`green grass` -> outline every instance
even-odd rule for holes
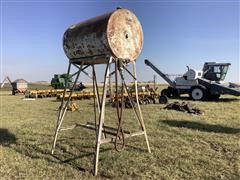
[[[128,139],[126,148],[120,152],[115,151],[113,144],[106,144],[101,146],[98,178],[137,179],[239,179],[240,169],[240,98],[236,98],[232,96],[223,96],[219,102],[197,102],[181,99],[190,102],[204,111],[204,115],[198,116],[175,111],[162,109],[164,105],[157,104],[145,105],[141,106],[149,139],[152,152],[151,154],[147,153],[145,141],[143,136],[136,137]],[[0,115],[1,119],[0,124],[0,171],[1,179],[15,179],[19,178],[34,179],[93,179],[92,173],[95,142],[95,135],[93,131],[81,128],[61,132],[57,142],[56,150],[54,156],[50,155],[50,152],[59,102],[55,102],[55,98],[38,99],[34,101],[24,101],[22,95],[12,96],[10,91],[2,91],[0,95],[1,105]],[[68,113],[64,121],[63,126],[71,125],[75,123],[93,121],[92,100],[83,100],[81,101],[76,101],[79,107],[79,112]],[[139,128],[137,122],[134,118],[132,110],[128,109],[124,111],[124,127],[128,130],[135,130]],[[106,119],[105,121],[107,125],[116,126],[115,111],[109,104],[106,108]],[[171,103],[177,100],[170,100]]]

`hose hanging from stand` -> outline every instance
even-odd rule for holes
[[[121,99],[119,102],[118,89],[118,72],[120,73],[121,71],[121,74],[123,70],[122,66],[122,62],[123,61],[119,60],[115,62],[115,84],[116,90],[115,95],[115,99],[117,114],[117,122],[118,124],[117,131],[114,144],[117,151],[121,151],[120,150],[118,147],[118,141],[121,140],[122,140],[121,147],[122,150],[125,146],[125,141],[124,132],[122,127],[123,121],[122,115],[123,111],[124,97],[124,91],[123,93],[124,87],[124,83],[122,78],[121,89]]]

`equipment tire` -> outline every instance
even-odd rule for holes
[[[189,96],[192,98],[190,99],[197,100],[202,100],[206,99],[206,88],[205,88],[201,86],[195,86],[191,88],[190,91]]]
[[[162,104],[167,104],[168,102],[168,97],[165,95],[161,95],[159,98],[159,103]]]
[[[161,92],[161,96],[165,96],[169,97],[170,95],[169,90],[167,89],[163,89]]]

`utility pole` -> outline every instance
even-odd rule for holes
[[[156,88],[156,78],[157,78],[155,74],[153,76],[154,88],[155,90]]]

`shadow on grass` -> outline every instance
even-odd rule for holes
[[[207,100],[203,100],[206,102],[229,102],[240,101],[240,99],[238,98],[233,98],[235,97],[229,98],[230,97],[226,98],[221,98],[220,96],[220,99],[215,100],[211,99]],[[189,101],[193,101],[190,97],[186,96],[181,96],[177,98],[170,98],[176,100]]]
[[[240,103],[240,99],[236,98],[221,98],[215,102],[228,102],[239,101]]]
[[[20,142],[13,144],[15,145],[6,144],[5,142],[4,146],[8,147],[25,156],[27,156],[31,158],[32,159],[43,159],[51,163],[62,164],[67,164],[79,171],[92,173],[92,169],[89,169],[81,167],[81,163],[80,165],[77,161],[78,160],[86,157],[90,157],[89,158],[91,162],[91,156],[94,157],[95,153],[93,150],[95,147],[94,145],[92,146],[81,145],[76,148],[80,149],[82,149],[77,152],[72,152],[70,148],[70,150],[65,150],[64,145],[68,144],[72,146],[71,144],[64,142],[62,142],[63,146],[61,144],[57,144],[55,149],[55,153],[53,155],[51,154],[49,146],[47,148],[46,144],[50,144],[53,142],[51,141],[46,141],[45,143],[41,143],[45,146],[42,146],[32,141],[29,144],[28,140],[23,141],[25,142]],[[101,148],[99,153],[107,151],[114,149],[112,148]]]
[[[163,123],[173,127],[178,127],[191,129],[196,130],[207,132],[221,133],[232,134],[240,133],[240,128],[234,128],[226,127],[219,125],[214,125],[201,123],[197,122],[180,120],[162,120],[164,121],[160,121]]]
[[[15,135],[8,131],[8,129],[6,129],[0,128],[0,145],[7,145],[14,144],[16,143],[16,139]]]

